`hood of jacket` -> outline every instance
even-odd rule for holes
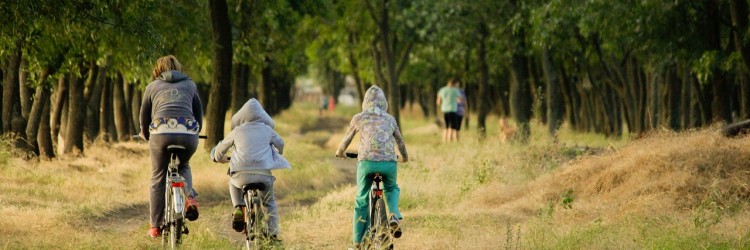
[[[388,104],[384,93],[382,89],[375,85],[372,85],[366,92],[364,96],[362,106],[362,110],[366,112],[387,112]]]
[[[162,72],[159,78],[160,79],[170,83],[176,83],[184,80],[188,78],[188,76],[183,73],[179,71],[173,70],[168,71]]]
[[[274,128],[275,124],[269,115],[265,111],[257,99],[253,98],[247,101],[237,113],[232,116],[232,130],[236,127],[245,123],[252,122],[260,122]]]

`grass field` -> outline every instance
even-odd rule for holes
[[[399,165],[400,205],[404,218],[404,237],[395,241],[397,248],[418,249],[748,249],[750,178],[750,142],[747,138],[733,139],[722,138],[711,128],[680,133],[665,131],[655,132],[635,140],[605,138],[599,135],[576,133],[563,126],[556,144],[540,124],[532,124],[533,139],[526,145],[500,143],[496,136],[497,117],[490,117],[486,139],[473,130],[462,133],[462,142],[448,145],[440,143],[439,129],[432,121],[422,118],[415,108],[403,111],[402,129],[411,158],[409,163]],[[0,243],[0,248],[54,249],[161,249],[160,242],[147,238],[149,157],[146,143],[129,142],[114,144],[96,143],[88,147],[84,158],[49,161],[21,160],[7,143],[0,144]],[[351,227],[356,161],[333,159],[333,153],[356,107],[343,107],[336,113],[318,117],[314,105],[299,104],[275,118],[278,131],[286,141],[286,155],[294,169],[277,172],[276,192],[280,202],[283,246],[287,249],[343,249],[351,242]],[[201,218],[189,224],[191,231],[183,245],[189,249],[236,249],[241,247],[240,236],[229,228],[231,207],[227,187],[226,166],[211,162],[204,151],[200,150],[191,161],[195,185],[200,193]]]

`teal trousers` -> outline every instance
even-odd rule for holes
[[[394,161],[377,162],[373,161],[358,161],[357,176],[357,188],[355,198],[353,224],[353,243],[361,243],[369,218],[369,212],[368,205],[369,193],[372,183],[372,174],[378,172],[383,178],[383,186],[385,199],[389,212],[401,220],[402,216],[398,208],[400,190],[397,184],[397,163]]]

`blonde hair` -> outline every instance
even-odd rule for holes
[[[162,73],[166,71],[173,70],[183,72],[183,67],[179,61],[172,55],[168,55],[157,59],[156,64],[152,72],[152,80],[156,80]]]

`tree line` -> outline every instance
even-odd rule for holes
[[[547,125],[549,133],[554,134],[563,122],[578,131],[593,132],[618,137],[626,130],[635,135],[659,127],[680,130],[702,126],[716,122],[730,122],[750,118],[750,88],[747,83],[750,52],[748,33],[748,4],[746,0],[660,1],[531,0],[527,1],[457,0],[415,1],[384,0],[380,1],[328,1],[333,7],[323,15],[307,19],[315,37],[308,51],[313,65],[356,76],[361,92],[368,83],[383,83],[391,101],[404,105],[409,102],[420,103],[426,116],[435,115],[434,94],[449,78],[458,77],[463,80],[480,131],[485,131],[487,116],[492,113],[512,117],[519,126],[522,141],[529,137],[529,122],[533,119]],[[398,117],[398,106],[389,111]]]
[[[578,131],[594,132],[616,137],[626,132],[636,134],[660,127],[680,130],[702,126],[715,122],[730,122],[750,118],[748,0],[638,1],[556,0],[433,0],[429,1],[383,0],[370,1],[314,0],[261,1],[257,0],[163,1],[63,0],[53,4],[38,0],[0,2],[0,17],[5,25],[0,28],[0,74],[3,78],[0,132],[18,136],[43,158],[82,151],[86,141],[128,140],[135,133],[142,89],[148,82],[154,59],[167,54],[176,54],[200,89],[206,112],[205,131],[210,146],[222,138],[226,111],[235,112],[248,97],[258,97],[271,115],[291,106],[295,76],[309,74],[322,83],[327,94],[338,94],[347,75],[354,78],[361,95],[370,84],[379,84],[388,94],[390,113],[400,120],[399,107],[418,102],[427,117],[436,115],[435,92],[452,76],[462,79],[480,131],[486,131],[488,114],[511,117],[518,124],[522,141],[529,136],[531,119],[544,123],[553,136],[562,123]]]

